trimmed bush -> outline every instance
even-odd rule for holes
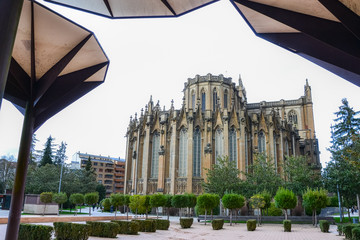
[[[142,232],[156,232],[156,221],[154,220],[131,220],[137,222],[139,225],[139,231]]]
[[[276,207],[275,204],[276,203],[271,203],[270,207],[267,210],[267,215],[270,216],[282,216],[283,214],[283,213],[282,209]]]
[[[360,225],[357,225],[359,226],[353,228],[352,231],[352,240],[360,240]]]
[[[120,226],[118,234],[124,234],[133,235],[137,235],[139,231],[140,227],[138,222],[132,221],[126,221],[112,220],[110,221],[116,223]]]
[[[85,222],[90,225],[90,236],[102,237],[115,238],[119,231],[120,226],[116,223],[110,222],[95,222],[87,221],[89,222]]]
[[[342,230],[343,225],[342,224],[338,224],[337,226],[337,230],[339,234],[339,236],[343,235],[343,228]]]
[[[24,224],[20,224],[20,226],[18,236],[18,240],[50,240],[52,235],[53,229],[53,227],[44,225]]]
[[[180,218],[180,224],[182,228],[190,228],[192,226],[193,222],[193,218]]]
[[[67,223],[65,222],[54,222],[55,236],[57,240],[87,240],[89,236],[90,229],[90,225],[86,224]]]
[[[247,230],[250,231],[255,231],[257,222],[256,223],[256,219],[250,219],[246,221],[247,225]]]
[[[329,232],[330,223],[326,220],[319,220],[321,232],[325,232],[325,233]]]
[[[284,232],[291,232],[291,220],[284,220],[283,223],[284,228]]]
[[[170,226],[170,222],[169,220],[161,219],[157,219],[155,220],[156,222],[156,230],[168,230],[169,226]]]
[[[352,224],[345,224],[344,226],[343,224],[342,230],[345,235],[345,239],[352,239],[352,228],[353,228]]]
[[[213,230],[219,230],[223,228],[224,223],[224,219],[214,219],[212,222],[212,226]]]

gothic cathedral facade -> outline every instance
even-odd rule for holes
[[[269,160],[273,162],[277,171],[281,173],[281,166],[288,156],[295,156],[302,155],[307,156],[308,162],[320,168],[318,144],[315,134],[312,97],[310,87],[307,80],[304,89],[304,96],[294,100],[283,100],[271,102],[247,103],[246,92],[240,77],[238,86],[229,78],[208,74],[204,76],[196,76],[185,83],[182,109],[175,109],[172,102],[170,109],[166,110],[153,103],[152,97],[145,107],[145,113],[142,108],[140,117],[131,118],[127,131],[125,182],[125,194],[152,194],[158,192],[172,194],[193,193],[198,194],[202,193],[201,183],[206,179],[206,169],[210,169],[217,161],[218,157],[228,156],[230,161],[235,161],[238,169],[242,172],[246,172],[248,167],[253,161],[255,153],[263,153],[267,155]]]

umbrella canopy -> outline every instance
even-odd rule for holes
[[[304,0],[300,1],[296,0],[230,0],[248,24],[256,35],[264,39],[280,46],[305,58],[338,75],[360,87],[360,5],[358,0]]]
[[[41,126],[45,121],[99,85],[104,82],[105,77],[109,63],[108,59],[92,32],[57,14],[38,3],[25,0],[22,11],[15,42],[12,57],[8,78],[5,90],[4,97],[11,102],[24,114],[27,101],[31,101],[33,105],[35,121],[34,126],[34,130]]]
[[[177,17],[219,0],[44,0],[46,1],[70,7],[88,12],[110,18],[132,18],[155,17]]]

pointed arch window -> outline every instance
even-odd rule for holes
[[[186,177],[187,175],[187,165],[188,147],[188,137],[187,130],[184,128],[183,127],[180,131],[179,148],[179,167],[178,176],[181,177]]]
[[[132,157],[131,161],[132,160],[131,174],[130,179],[132,180],[134,175],[135,169],[135,165],[136,159]],[[134,141],[132,145],[132,152],[134,153],[135,150],[136,152],[136,141]],[[133,157],[133,154],[132,155]]]
[[[236,136],[236,132],[235,128],[231,128],[229,132],[229,160],[231,161],[235,161],[237,164],[237,147]]]
[[[193,136],[193,176],[196,177],[200,177],[201,175],[201,132],[199,127],[198,127],[196,128],[195,128]]]
[[[201,97],[201,106],[202,112],[204,112],[206,108],[206,93],[204,92],[202,92]]]
[[[266,151],[265,137],[265,133],[262,131],[260,131],[258,135],[258,147],[259,153],[265,153]]]
[[[296,112],[294,110],[290,110],[292,111],[289,111],[288,116],[289,122],[290,122],[295,125],[299,124],[298,123],[298,120]]]
[[[223,157],[224,153],[224,151],[223,144],[224,146],[223,139],[223,131],[219,128],[218,128],[215,133],[215,163],[217,163],[218,156],[219,157]]]
[[[195,93],[196,92],[192,91],[192,108],[194,112],[195,110],[195,104],[196,100]]]
[[[225,109],[228,108],[228,94],[227,90],[225,90],[224,95],[224,104],[223,105]]]
[[[213,93],[213,111],[217,110],[216,109],[217,104],[218,102],[217,103],[218,100],[216,88],[214,88]]]
[[[158,132],[156,131],[155,131],[153,136],[152,143],[152,153],[151,170],[151,178],[157,178],[158,176],[158,171],[159,155],[160,145],[159,147],[160,141],[160,136]]]
[[[277,141],[276,143],[277,139],[275,131],[273,134],[273,142],[274,154],[273,158],[274,156],[274,160],[275,172],[277,172]]]
[[[172,176],[173,169],[175,164],[175,141],[171,135],[170,140],[170,157],[169,162],[170,160],[169,167],[169,178],[173,177]]]
[[[285,141],[285,147],[284,151],[286,156],[289,156],[289,146],[287,138]]]
[[[148,166],[146,164],[146,159],[148,156],[148,147],[146,143],[147,143],[147,137],[149,137],[145,135],[144,138],[143,142],[142,157],[142,178],[147,181],[145,178],[146,172],[148,170]]]

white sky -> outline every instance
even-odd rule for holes
[[[262,39],[256,37],[229,1],[221,1],[178,18],[168,19],[126,19],[112,20],[47,3],[45,5],[94,32],[110,60],[110,65],[105,83],[100,86],[46,122],[35,134],[39,140],[36,149],[41,150],[50,133],[55,139],[55,143],[67,142],[67,154],[69,158],[77,151],[108,156],[125,158],[126,146],[126,131],[130,116],[140,112],[152,94],[154,102],[160,99],[160,105],[169,108],[172,98],[176,108],[180,108],[182,101],[182,90],[187,78],[210,73],[215,75],[222,74],[227,77],[232,77],[237,84],[240,73],[247,92],[248,102],[273,101],[284,99],[297,99],[304,94],[305,79],[308,78],[312,88],[316,134],[319,140],[321,154],[320,157],[323,164],[331,158],[326,148],[330,145],[330,127],[335,117],[333,113],[337,111],[342,98],[347,98],[351,106],[359,111],[360,92],[358,87],[306,60]],[[17,154],[21,133],[23,116],[4,98],[0,113],[0,155]]]

